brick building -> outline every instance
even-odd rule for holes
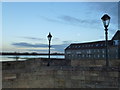
[[[65,50],[65,58],[68,59],[73,59],[71,60],[78,59],[76,60],[81,59],[81,60],[88,59],[86,60],[95,59],[100,60],[105,59],[105,41],[97,41],[95,42],[79,43],[74,43],[69,45]],[[108,40],[108,59],[120,59],[120,30],[118,30],[115,34],[111,40]]]

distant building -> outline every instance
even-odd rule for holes
[[[96,42],[80,43],[74,43],[69,45],[65,50],[65,57],[66,59],[70,59],[74,60],[74,59],[78,60],[82,59],[80,60],[88,59],[86,60],[95,59],[100,60],[105,59],[106,55],[105,57],[105,41],[96,41]],[[120,30],[118,30],[111,40],[108,40],[108,59],[120,59]]]

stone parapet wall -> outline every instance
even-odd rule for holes
[[[70,61],[64,61],[64,60],[61,62],[69,63],[65,65],[63,64],[58,65],[52,64],[54,62],[51,62],[51,65],[49,66],[45,66],[47,65],[47,61],[41,63],[41,60],[28,60],[30,61],[14,62],[4,62],[2,66],[3,66],[2,75],[2,87],[5,88],[120,88],[120,67],[114,65],[118,65],[119,61],[113,62],[112,61],[113,67],[111,66],[110,68],[106,69],[105,68],[98,65],[97,66],[93,63],[89,61],[85,63],[84,61],[79,63],[79,66],[77,61],[77,63],[75,61],[74,59],[74,62],[71,59],[71,64]],[[103,61],[96,60],[96,62],[95,63],[100,64],[104,63]],[[58,63],[60,62],[56,60],[55,62]],[[98,63],[97,61],[98,61],[100,62]]]
[[[106,65],[106,61],[104,60],[71,60],[71,66],[100,66],[101,67]],[[115,66],[119,66],[120,64],[120,60],[109,60],[109,65],[113,67]]]
[[[77,70],[75,68],[69,67],[58,67],[56,70],[54,66],[50,66],[52,67],[41,67],[41,69],[37,70],[38,71],[34,70],[28,72],[24,72],[24,70],[22,70],[19,72],[14,72],[4,71],[3,69],[3,79],[2,77],[3,83],[3,88],[120,88],[120,81],[119,83],[120,76],[119,78],[120,72],[116,71],[112,70],[114,71],[96,70],[79,70],[81,69]]]
[[[33,59],[29,59],[25,61],[14,61],[2,62],[2,69],[4,70],[19,69],[23,69],[21,68],[25,69],[23,68],[32,69],[37,69],[41,67],[42,66],[47,66],[48,62],[50,63],[50,66],[70,66],[71,65],[71,61],[70,60],[60,59],[55,59],[53,58],[49,60],[48,58],[35,58]]]

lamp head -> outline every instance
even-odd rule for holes
[[[110,15],[109,17],[106,13],[101,19],[102,19],[104,27],[107,28],[109,26],[110,20]]]
[[[47,36],[49,41],[51,41],[52,36],[50,32],[49,31],[49,35]]]

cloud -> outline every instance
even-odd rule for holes
[[[69,44],[73,41],[63,41],[63,44]]]
[[[81,22],[81,20],[77,18],[65,15],[64,15],[60,17],[58,17],[58,18],[64,21],[69,22],[77,23]]]
[[[60,41],[60,38],[56,38],[56,37],[51,40],[55,41]]]
[[[13,43],[12,45],[19,47],[47,47],[49,45],[45,44],[32,44],[24,42],[19,42],[21,43]]]
[[[116,22],[118,19],[118,9],[119,5],[118,7],[118,2],[91,2],[84,4],[86,5],[83,9],[85,11],[81,12],[81,15],[85,15],[82,17],[86,17],[84,18],[72,16],[74,14],[68,14],[70,13],[66,14],[62,14],[59,16],[54,17],[50,18],[51,17],[42,16],[43,19],[48,21],[51,22],[58,23],[67,24],[75,26],[80,26],[78,27],[82,26],[84,27],[88,26],[91,27],[95,27],[95,26],[100,24],[100,20],[99,20],[102,16],[102,14],[107,13],[111,16],[112,20],[111,18],[112,22],[111,23],[115,25],[113,26],[116,26]],[[78,13],[79,12],[82,8],[82,6],[81,6],[80,10],[78,9],[79,11],[77,11],[77,15]],[[73,13],[76,14],[76,10],[74,10]]]
[[[39,41],[42,40],[46,40],[42,38],[30,37],[21,37],[29,40],[35,40]]]
[[[50,18],[43,16],[41,16],[41,18],[47,21],[52,22],[56,22],[54,23],[58,22],[56,23],[61,23],[59,20]]]
[[[13,43],[12,45],[20,49],[20,48],[24,49],[23,48],[25,49],[26,47],[26,50],[31,51],[43,51],[43,47],[44,48],[48,48],[48,44],[34,44],[23,42],[19,42],[17,43]],[[51,45],[51,47],[52,51],[63,52],[64,52],[64,49],[69,45],[68,42],[70,41],[66,42],[68,41],[63,41],[63,44],[53,45]],[[44,49],[44,51],[46,50],[48,49]],[[34,49],[35,47],[36,49]],[[40,49],[41,47],[42,49]],[[37,49],[37,48],[38,48],[39,49]]]
[[[101,2],[103,3],[98,3],[96,9],[102,11],[106,12],[110,12],[112,14],[116,16],[116,14],[118,11],[118,2],[103,2],[105,3]]]
[[[67,41],[62,41],[62,44],[56,45],[52,45],[52,48],[56,48],[54,50],[61,52],[64,52],[64,49],[69,45],[72,43],[74,43],[78,41],[73,41],[69,40]]]
[[[93,26],[95,23],[95,25],[99,22],[97,20],[89,19],[82,19],[71,16],[67,15],[62,15],[60,16],[59,16],[53,19],[45,17],[41,17],[45,20],[48,20],[46,21],[57,23],[55,22],[59,23],[64,24],[74,25],[73,26],[77,25],[78,26],[83,25],[87,26],[85,25],[90,25],[91,27],[91,22]]]
[[[29,49],[28,51],[36,52],[40,52],[45,53],[49,51],[47,50],[41,50],[37,49],[39,50],[33,49]]]
[[[69,40],[67,41],[62,41],[63,44],[67,44],[68,45],[72,43],[78,42],[80,41],[75,41]]]
[[[20,48],[16,48],[18,49],[29,50],[29,49],[40,50],[48,50],[48,47],[24,47]],[[50,48],[53,49],[55,48]]]
[[[115,22],[115,25],[118,19],[118,10],[119,6],[117,5],[120,3],[116,2],[102,2],[100,3],[94,3],[96,4],[96,8],[94,8],[95,10],[103,13],[103,14],[106,13],[110,15],[112,20],[112,22],[110,22],[114,24]],[[95,7],[93,5],[92,4],[91,8]]]
[[[53,47],[55,51],[60,52],[64,52],[64,49],[69,45],[67,44],[62,44],[58,45],[52,45],[52,49]]]
[[[58,18],[66,22],[73,24],[86,24],[84,25],[88,24],[92,24],[90,23],[95,24],[97,23],[97,20],[91,20],[93,19],[90,20],[86,19],[82,19],[74,17],[68,15],[64,15]]]

